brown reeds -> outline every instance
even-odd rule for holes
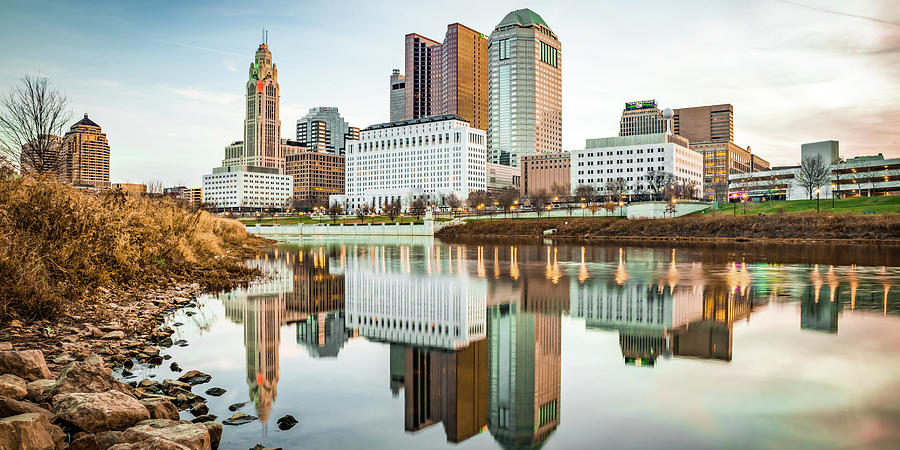
[[[208,289],[224,288],[233,280],[251,275],[242,258],[263,241],[248,234],[240,223],[215,217],[203,211],[193,211],[167,198],[151,198],[112,191],[102,194],[93,194],[60,184],[53,180],[28,177],[14,178],[0,176],[0,324],[15,317],[25,319],[50,318],[91,299],[95,290],[147,284],[165,285],[173,281],[193,279]]]

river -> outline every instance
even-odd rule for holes
[[[900,266],[897,249],[870,247],[641,247],[555,243],[449,244],[429,238],[361,238],[346,241],[337,237],[286,241],[248,262],[271,275],[248,288],[198,300],[197,306],[176,312],[168,321],[187,345],[162,350],[182,367],[210,373],[212,382],[194,388],[197,394],[214,385],[228,390],[222,397],[207,396],[210,412],[225,420],[233,403],[248,402],[241,411],[259,419],[240,426],[225,426],[221,448],[249,448],[257,444],[290,448],[487,448],[510,447],[582,448],[673,447],[679,448],[764,447],[821,448],[857,446],[888,447],[900,444]],[[177,378],[166,365],[136,368],[134,377]],[[289,413],[300,422],[288,431],[279,430],[277,419]]]

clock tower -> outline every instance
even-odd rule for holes
[[[244,122],[243,163],[249,165],[272,168],[284,169],[284,155],[282,151],[281,142],[279,110],[279,86],[277,82],[277,71],[276,66],[272,61],[272,55],[265,41],[259,45],[255,57],[249,68],[249,78],[246,84],[246,117]]]

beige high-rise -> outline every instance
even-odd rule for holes
[[[100,189],[110,189],[110,149],[107,139],[106,134],[102,132],[100,126],[88,118],[85,113],[83,119],[75,123],[66,134],[63,139],[63,144],[67,157],[66,170],[66,178],[68,182],[78,187],[84,187]]]

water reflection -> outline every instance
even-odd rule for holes
[[[798,304],[801,331],[836,334],[843,310],[900,316],[900,298],[892,287],[900,278],[896,269],[883,266],[784,264],[732,254],[711,256],[699,250],[536,245],[450,245],[426,239],[403,243],[354,243],[316,242],[283,246],[251,262],[272,275],[260,283],[221,296],[228,319],[243,325],[248,391],[264,424],[278,395],[280,327],[294,325],[297,343],[313,358],[336,358],[349,340],[361,337],[386,346],[387,383],[393,398],[403,400],[403,430],[414,434],[441,422],[447,442],[463,442],[485,431],[503,447],[536,447],[548,441],[561,424],[562,322],[566,316],[582,322],[586,333],[615,334],[623,364],[652,369],[671,359],[707,361],[730,365],[734,358],[734,327],[773,305]]]

